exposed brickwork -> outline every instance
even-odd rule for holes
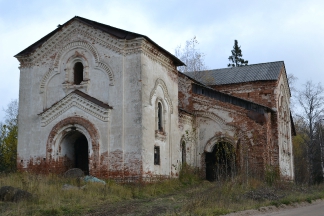
[[[108,164],[107,175],[104,175],[104,177],[116,179],[121,179],[137,177],[141,177],[143,173],[142,168],[142,162],[141,158],[138,158],[138,153],[133,152],[129,152],[124,154],[121,150],[116,150],[111,152],[110,152],[108,156]]]
[[[186,162],[200,169],[203,176],[207,176],[205,160],[214,159],[210,154],[216,143],[227,142],[233,145],[237,154],[236,166],[255,175],[262,175],[267,165],[283,167],[287,170],[286,175],[293,177],[291,146],[289,103],[290,92],[283,62],[278,79],[274,81],[260,81],[207,87],[178,72],[176,66],[182,66],[182,62],[144,36],[138,35],[121,41],[115,36],[116,31],[129,36],[128,32],[108,26],[103,29],[81,18],[76,17],[71,20],[23,52],[17,57],[21,63],[21,75],[18,142],[18,169],[39,173],[62,173],[74,166],[81,167],[87,172],[87,163],[78,164],[79,160],[83,161],[87,154],[85,145],[88,144],[89,174],[102,178],[111,178],[130,181],[151,178],[177,177],[182,159],[182,140],[186,141]],[[83,81],[76,86],[73,77],[73,66],[77,61],[83,64]],[[160,166],[154,163],[154,145],[160,147],[161,161]],[[163,106],[163,118],[159,119],[158,102]],[[162,130],[156,130],[160,119]],[[70,94],[74,89],[79,89],[79,93]],[[60,121],[54,127],[50,127],[53,123]],[[35,113],[43,108],[44,113]],[[80,137],[83,141],[77,146]]]
[[[212,86],[214,89],[231,95],[251,101],[272,108],[272,107],[276,107],[276,98],[274,92],[278,84],[277,81],[254,81],[256,82],[241,83],[224,85]]]
[[[74,116],[75,117],[70,117],[63,120],[56,124],[51,131],[48,137],[46,148],[46,158],[35,158],[37,159],[31,158],[27,163],[27,167],[23,167],[22,165],[18,165],[18,170],[26,170],[37,173],[54,173],[59,174],[64,172],[71,168],[72,168],[72,163],[65,155],[64,157],[52,158],[52,150],[53,152],[52,146],[54,145],[55,139],[54,141],[55,136],[59,133],[59,130],[68,125],[79,125],[86,129],[90,136],[92,149],[93,153],[89,157],[89,170],[91,175],[97,176],[101,176],[100,172],[99,159],[99,135],[97,130],[93,124],[89,121],[85,119],[80,117]],[[62,136],[66,135],[67,132],[63,131]],[[18,164],[20,162],[18,158]],[[58,149],[61,150],[61,148]]]
[[[191,85],[194,81],[181,74],[179,76],[179,83],[183,84],[179,88],[179,107],[189,112],[193,113],[198,110],[217,114],[220,111],[226,112],[228,116],[232,118],[232,122],[227,122],[227,124],[236,127],[235,135],[239,142],[240,149],[237,149],[239,162],[238,166],[244,170],[248,167],[250,174],[258,175],[262,176],[266,165],[277,165],[278,155],[277,148],[278,144],[277,142],[276,117],[275,113],[271,112],[260,114],[229,103],[222,102],[202,95],[194,94],[190,88]],[[218,86],[213,86],[213,88],[226,93],[249,100],[262,105],[272,107],[276,102],[273,92],[277,82],[270,81],[272,82],[259,82],[242,84],[238,84]],[[201,166],[204,176],[205,166],[205,154],[201,154]]]

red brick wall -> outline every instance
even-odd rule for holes
[[[247,164],[249,167],[249,172],[258,175],[263,175],[264,170],[266,165],[278,165],[277,136],[277,118],[275,112],[269,112],[264,115],[266,122],[260,123],[250,118],[249,112],[253,112],[232,104],[219,101],[203,95],[194,94],[191,89],[188,92],[188,89],[194,81],[179,73],[179,86],[180,82],[183,87],[179,87],[179,107],[189,112],[194,113],[195,110],[210,112],[214,112],[216,107],[222,111],[226,111],[233,121],[226,123],[229,125],[233,125],[236,129],[235,133],[239,141],[240,148],[239,151],[239,166],[246,171]],[[270,82],[259,82],[253,83],[217,86],[213,86],[213,88],[225,93],[228,93],[234,96],[243,98],[263,105],[272,107],[272,104],[275,104],[275,100],[274,91],[276,83],[272,81]],[[262,94],[268,94],[268,98],[264,98]],[[246,93],[242,93],[243,89]]]
[[[254,82],[242,83],[214,86],[210,86],[214,89],[231,95],[251,101],[272,108],[272,107],[276,107],[276,100],[274,92],[277,85],[277,81],[258,81]]]

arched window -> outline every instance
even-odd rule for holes
[[[162,110],[162,106],[160,102],[158,104],[158,131],[163,131],[163,125]]]
[[[82,63],[80,62],[76,62],[78,63],[75,63],[73,70],[74,68],[74,84],[76,85],[80,85],[80,84],[83,80],[83,68],[84,68]]]

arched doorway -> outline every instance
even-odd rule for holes
[[[100,136],[96,127],[88,120],[82,117],[74,116],[62,120],[53,127],[48,137],[46,148],[47,148],[46,160],[47,164],[48,171],[54,173],[63,173],[69,169],[76,166],[75,151],[75,143],[81,143],[79,147],[83,146],[83,158],[86,158],[87,164],[89,166],[84,166],[85,173],[89,173],[91,175],[100,177],[100,169],[99,142]],[[84,138],[79,138],[83,136],[86,138],[87,142],[87,147],[86,147]],[[85,149],[87,149],[87,157],[85,157]],[[83,139],[83,145],[82,143],[82,139]]]
[[[66,157],[66,158],[69,162],[69,168],[78,168],[82,170],[86,175],[89,175],[89,150],[88,141],[85,135],[78,131],[74,130],[72,130],[64,136],[61,142],[62,150],[62,154],[67,156]]]
[[[227,142],[219,142],[214,145],[213,150],[212,152],[207,152],[205,156],[206,170],[206,179],[210,181],[221,180],[232,177],[236,174],[236,152],[234,147],[231,143]]]

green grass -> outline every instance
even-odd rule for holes
[[[4,174],[0,175],[0,187],[8,185],[25,190],[33,194],[33,199],[29,201],[23,201],[18,203],[0,202],[0,215],[82,215],[95,212],[105,212],[113,209],[111,214],[116,214],[116,211],[120,209],[126,214],[136,210],[136,215],[145,214],[151,211],[155,215],[220,215],[233,212],[250,209],[257,209],[263,206],[279,206],[283,204],[288,205],[293,203],[306,202],[310,203],[314,200],[324,198],[324,184],[311,186],[303,185],[297,185],[289,182],[273,181],[269,182],[251,178],[247,181],[243,177],[238,177],[222,182],[211,182],[199,180],[198,176],[196,171],[189,167],[185,167],[179,179],[173,179],[157,181],[153,183],[146,183],[118,184],[112,180],[108,180],[106,185],[95,183],[87,183],[85,189],[62,190],[63,184],[79,185],[76,180],[67,179],[53,175],[46,176],[23,173],[18,173]],[[272,195],[278,196],[278,199],[268,199],[266,191],[270,191]],[[259,198],[255,199],[247,196],[252,190],[254,194],[259,194]],[[81,182],[81,186],[86,183]]]

